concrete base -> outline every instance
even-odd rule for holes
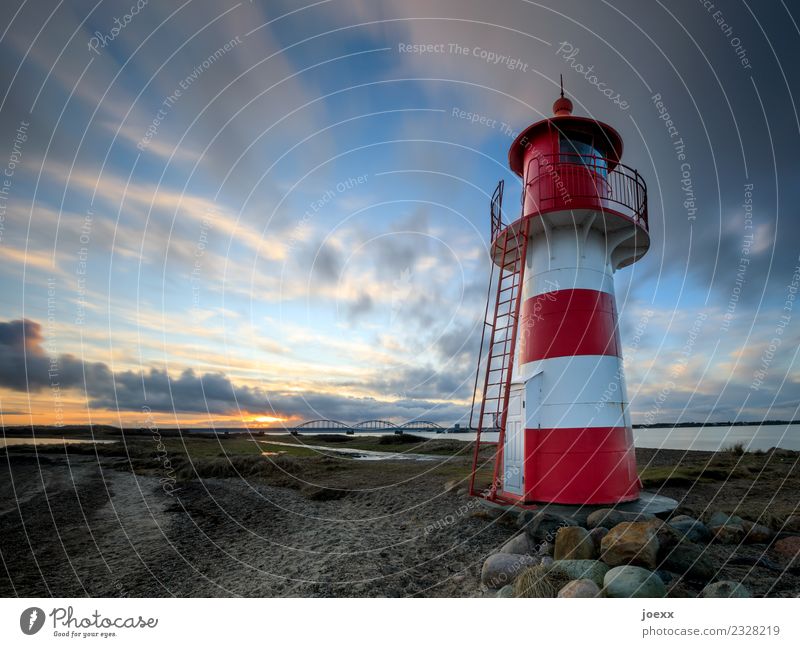
[[[489,501],[485,499],[479,498],[481,505],[493,511],[513,514],[517,514],[527,511],[544,511],[573,518],[579,523],[584,523],[589,514],[599,509],[614,509],[627,512],[638,512],[652,514],[659,517],[666,517],[677,508],[678,504],[676,500],[656,494],[642,491],[638,500],[619,504],[591,505],[540,504],[525,506],[512,505]]]

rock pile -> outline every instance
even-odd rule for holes
[[[484,562],[481,579],[486,589],[501,597],[640,597],[647,598],[686,594],[679,583],[688,582],[704,597],[749,597],[750,593],[740,582],[718,580],[722,564],[715,564],[707,544],[763,544],[782,565],[791,566],[800,563],[800,536],[779,535],[767,526],[721,512],[710,513],[705,522],[685,515],[675,516],[665,521],[648,514],[626,512],[614,509],[603,509],[590,513],[584,525],[571,518],[546,511],[520,513],[518,520],[519,532]]]

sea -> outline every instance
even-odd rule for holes
[[[756,425],[633,429],[635,447],[704,451],[717,451],[730,448],[740,444],[748,451],[767,450],[774,447],[791,450],[800,451],[800,424],[780,424],[776,425]],[[43,445],[47,444],[95,442],[115,442],[108,440],[70,439],[39,437],[35,439],[27,438],[0,437],[0,448],[7,445],[28,444]],[[443,433],[410,431],[413,435],[427,438],[450,439],[465,441],[473,441],[477,435],[473,432]],[[219,429],[215,432],[234,435],[247,434],[247,430],[239,428],[233,429]],[[214,434],[212,429],[187,429],[183,433]],[[357,435],[375,436],[392,432],[388,431],[357,432]],[[282,430],[253,430],[253,432],[262,432],[266,435],[285,434]],[[484,441],[497,440],[497,433],[485,433],[481,436]],[[319,432],[307,432],[300,435],[315,435]]]
[[[635,447],[703,451],[717,451],[741,444],[748,451],[767,450],[774,447],[800,451],[800,424],[782,424],[778,425],[756,425],[633,429]],[[470,441],[475,439],[475,432],[449,434],[411,431],[413,435],[429,438],[443,438]],[[497,439],[497,434],[486,433],[482,435],[483,439],[489,441]]]

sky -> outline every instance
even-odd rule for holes
[[[0,418],[3,425],[88,424],[234,427],[290,424],[313,419],[468,422],[489,276],[489,199],[499,179],[506,181],[506,218],[518,218],[519,179],[508,169],[507,151],[517,132],[550,114],[561,76],[576,113],[612,124],[624,139],[623,162],[639,171],[648,185],[651,249],[643,259],[615,275],[627,384],[633,422],[794,419],[800,402],[800,306],[794,301],[800,280],[800,118],[798,114],[800,11],[790,3],[729,0],[698,2],[470,0],[170,1],[6,0],[0,26]]]

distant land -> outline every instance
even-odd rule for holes
[[[688,422],[674,423],[633,424],[633,428],[653,428],[696,427],[724,427],[747,426],[789,425],[800,424],[800,419],[796,420],[776,420],[754,421],[741,421],[733,422],[729,421],[723,422]]]
[[[256,434],[283,432],[293,427],[254,427],[250,429],[246,427],[158,427],[154,428],[138,427],[121,428],[114,425],[96,425],[28,425],[2,426],[3,435],[26,435],[30,433],[55,433],[63,435],[73,433],[84,434],[88,432],[97,432],[117,435],[122,434],[140,434],[165,433],[170,435],[177,434],[181,431],[203,433],[241,433],[249,431]],[[762,426],[785,425],[800,425],[800,419],[784,420],[704,422],[667,422],[648,424],[632,424],[634,429],[685,428]],[[442,427],[442,433],[466,433],[476,430],[466,427]],[[375,433],[380,431],[391,433],[391,429],[367,430],[359,433]],[[411,429],[406,432],[413,436],[415,430]],[[309,429],[307,433],[313,434],[314,430]]]

